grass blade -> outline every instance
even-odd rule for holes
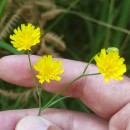
[[[7,43],[3,41],[0,41],[0,48],[4,49],[10,52],[10,53],[17,54],[22,54],[22,53],[18,51],[13,47]]]
[[[7,4],[8,0],[1,0],[0,3],[0,22],[2,18],[2,17],[4,13],[5,8]]]

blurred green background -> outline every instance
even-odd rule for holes
[[[119,48],[121,56],[125,57],[128,70],[126,74],[128,77],[130,73],[130,49],[129,51],[130,46],[129,41],[130,43],[130,30],[129,32],[130,24],[130,0],[67,0],[0,0],[0,57],[9,55],[25,53],[26,52],[18,52],[14,49],[10,43],[9,35],[13,33],[13,29],[23,23],[27,24],[29,21],[35,25],[40,27],[44,36],[43,35],[41,39],[41,43],[32,50],[32,54],[39,55],[47,54],[51,54],[55,57],[61,57],[76,60],[88,62],[92,56],[101,50],[101,48],[105,48],[113,46]],[[37,107],[38,105],[37,97],[34,89],[30,89],[19,86],[20,87],[8,83],[0,79],[0,110],[31,108]],[[83,104],[79,101],[80,100],[67,98],[59,102],[52,107],[55,107],[87,112],[91,111]],[[42,99],[44,100],[43,105],[54,95],[44,92]]]

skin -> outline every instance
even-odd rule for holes
[[[87,130],[130,130],[130,91],[130,78],[124,76],[124,80],[120,81],[111,80],[109,83],[104,82],[104,79],[102,75],[98,75],[94,76],[84,77],[77,81],[64,91],[62,95],[70,96],[76,98],[78,98],[92,110],[97,114],[91,114],[66,110],[51,109],[47,109],[41,114],[44,118],[56,125],[60,128],[64,130],[82,130],[80,129]],[[25,86],[34,87],[30,70],[27,57],[26,55],[17,56],[13,55],[14,56],[7,56],[0,59],[0,78],[8,82],[18,85]],[[64,59],[58,59],[63,61],[63,67],[66,71],[61,75],[62,79],[60,82],[53,81],[49,84],[45,84],[45,90],[54,93],[58,92],[60,89],[62,87],[81,74],[86,64],[82,62]],[[14,130],[17,123],[22,117],[29,115],[36,115],[38,110],[36,109],[28,109],[24,110],[12,110],[0,112],[0,127],[1,130]],[[96,66],[91,64],[88,69],[86,73],[98,73]],[[35,63],[39,57],[37,56],[31,56],[32,63]]]

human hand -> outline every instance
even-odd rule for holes
[[[53,126],[58,128],[58,127],[64,130],[121,130],[130,130],[130,124],[129,122],[130,118],[129,114],[130,106],[129,102],[130,100],[130,79],[124,76],[124,80],[120,81],[111,80],[111,83],[105,83],[103,78],[100,74],[96,76],[84,77],[73,84],[63,92],[63,95],[72,96],[70,97],[78,98],[92,110],[96,113],[96,115],[85,113],[54,109],[47,109],[42,113],[42,117],[52,123],[48,123],[48,125],[52,125],[53,122]],[[19,85],[26,86],[34,87],[31,74],[30,68],[29,68],[27,56],[8,56],[0,59],[0,77],[4,80],[11,83]],[[59,59],[63,61],[63,67],[65,70],[64,74],[62,74],[62,80],[58,83],[54,81],[49,84],[45,84],[45,90],[54,93],[58,92],[60,88],[73,79],[81,74],[86,64],[82,62],[74,61],[71,60]],[[0,129],[3,130],[14,130],[17,123],[22,117],[29,115],[37,115],[37,109],[29,109],[27,110],[15,110],[5,111],[0,113],[0,124],[1,122]],[[93,65],[90,65],[86,73],[93,73],[97,72],[97,68]],[[32,56],[31,59],[32,63],[36,62],[38,58],[37,56]],[[24,128],[19,130],[26,130]],[[30,123],[32,126],[34,124]]]

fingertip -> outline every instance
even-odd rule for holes
[[[30,69],[28,63],[28,59],[26,55],[9,55],[11,56],[6,56],[0,59],[0,78],[10,83],[17,84],[15,85],[28,86],[33,86],[32,78],[31,76]],[[27,82],[28,81],[30,82]]]
[[[23,118],[16,124],[15,130],[62,130],[62,129],[48,121],[48,120],[39,116],[27,116]]]

